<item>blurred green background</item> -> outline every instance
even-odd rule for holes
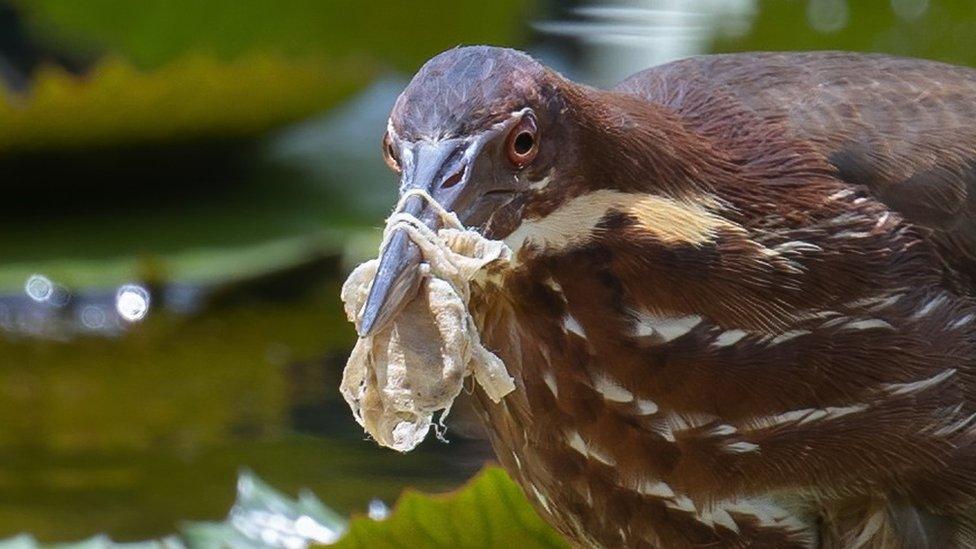
[[[78,539],[102,532],[126,541],[171,533],[181,520],[220,520],[232,505],[237,471],[245,466],[288,494],[307,486],[339,513],[364,512],[373,498],[391,503],[406,485],[437,492],[459,485],[490,458],[490,451],[462,410],[445,444],[432,439],[411,455],[396,455],[365,439],[336,390],[354,333],[341,314],[337,289],[349,267],[374,254],[382,219],[393,204],[395,183],[378,154],[386,117],[398,91],[426,58],[458,44],[485,43],[523,48],[574,79],[606,86],[643,67],[689,55],[722,51],[838,49],[890,52],[976,66],[976,3],[971,0],[637,0],[614,2],[484,1],[221,0],[21,0],[0,3],[0,385],[0,539],[27,531],[44,541]]]

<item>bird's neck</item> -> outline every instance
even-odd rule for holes
[[[577,139],[586,154],[581,154],[579,170],[591,185],[628,192],[650,191],[674,195],[684,195],[709,191],[717,183],[734,177],[739,166],[729,161],[727,155],[706,136],[699,132],[669,107],[625,94],[579,87],[567,94],[567,101],[571,106]]]
[[[804,211],[823,194],[829,195],[839,190],[832,168],[810,144],[791,135],[777,118],[767,118],[736,105],[728,105],[716,99],[705,117],[679,104],[661,103],[627,93],[598,90],[572,84],[563,93],[573,138],[577,147],[575,164],[565,179],[576,180],[568,186],[568,195],[577,196],[604,188],[630,193],[644,193],[688,199],[707,197],[731,205],[729,213],[744,218],[763,217],[771,213],[763,210],[770,203],[777,202]],[[768,200],[755,200],[751,190],[762,192]]]

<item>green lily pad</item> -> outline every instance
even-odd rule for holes
[[[538,516],[529,504],[521,490],[501,469],[495,467],[486,469],[458,491],[440,496],[431,496],[407,490],[398,502],[390,518],[382,521],[374,521],[367,518],[356,518],[351,521],[347,532],[335,546],[342,548],[416,547],[482,547],[557,548],[568,547],[567,543]]]
[[[332,59],[340,56],[365,54],[406,71],[414,71],[418,64],[439,51],[464,43],[517,44],[525,31],[524,23],[536,3],[517,0],[497,0],[493,2],[474,0],[432,0],[421,2],[383,1],[364,3],[359,0],[293,0],[284,4],[270,0],[211,0],[204,2],[193,0],[31,0],[18,3],[35,28],[62,44],[121,53],[141,67],[159,66],[190,52],[207,52],[228,60],[253,51],[273,52],[289,56],[317,55]]]
[[[7,90],[0,101],[0,151],[5,157],[15,153],[78,149],[101,149],[122,144],[192,142],[212,138],[228,139],[260,135],[270,129],[326,109],[365,83],[371,75],[368,66],[287,59],[275,55],[253,54],[228,63],[202,54],[193,54],[175,60],[155,70],[143,70],[120,58],[106,58],[85,75],[75,75],[53,66],[43,67],[34,74],[31,90],[24,96]]]
[[[97,536],[78,543],[47,546],[77,549],[97,548],[102,549],[228,547],[253,548],[272,547],[303,549],[309,545],[324,544],[338,548],[430,547],[535,548],[564,549],[569,545],[535,513],[518,487],[499,467],[488,467],[456,492],[434,496],[409,491],[403,494],[389,518],[358,517],[347,522],[309,492],[302,492],[297,499],[292,499],[269,486],[248,470],[239,476],[237,499],[225,521],[186,523],[179,537],[171,536],[160,540],[137,543],[116,543],[104,536]],[[0,542],[0,549],[32,549],[45,546],[38,543],[28,534]]]

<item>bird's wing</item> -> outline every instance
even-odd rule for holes
[[[947,264],[960,274],[967,291],[976,293],[976,70],[924,60],[837,52],[811,53],[754,53],[697,57],[663,65],[638,73],[618,85],[617,90],[669,105],[693,124],[703,102],[690,98],[707,94],[719,96],[736,108],[781,126],[793,137],[811,144],[833,167],[840,178],[876,197],[911,223],[928,228]]]

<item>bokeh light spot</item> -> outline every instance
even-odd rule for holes
[[[25,292],[31,299],[37,302],[44,302],[49,300],[54,293],[54,284],[50,279],[40,274],[34,274],[29,277],[25,284]]]
[[[135,285],[126,285],[119,288],[116,298],[116,309],[119,315],[125,320],[129,322],[134,322],[142,320],[148,313],[150,304],[150,298],[149,293],[145,288]]]

